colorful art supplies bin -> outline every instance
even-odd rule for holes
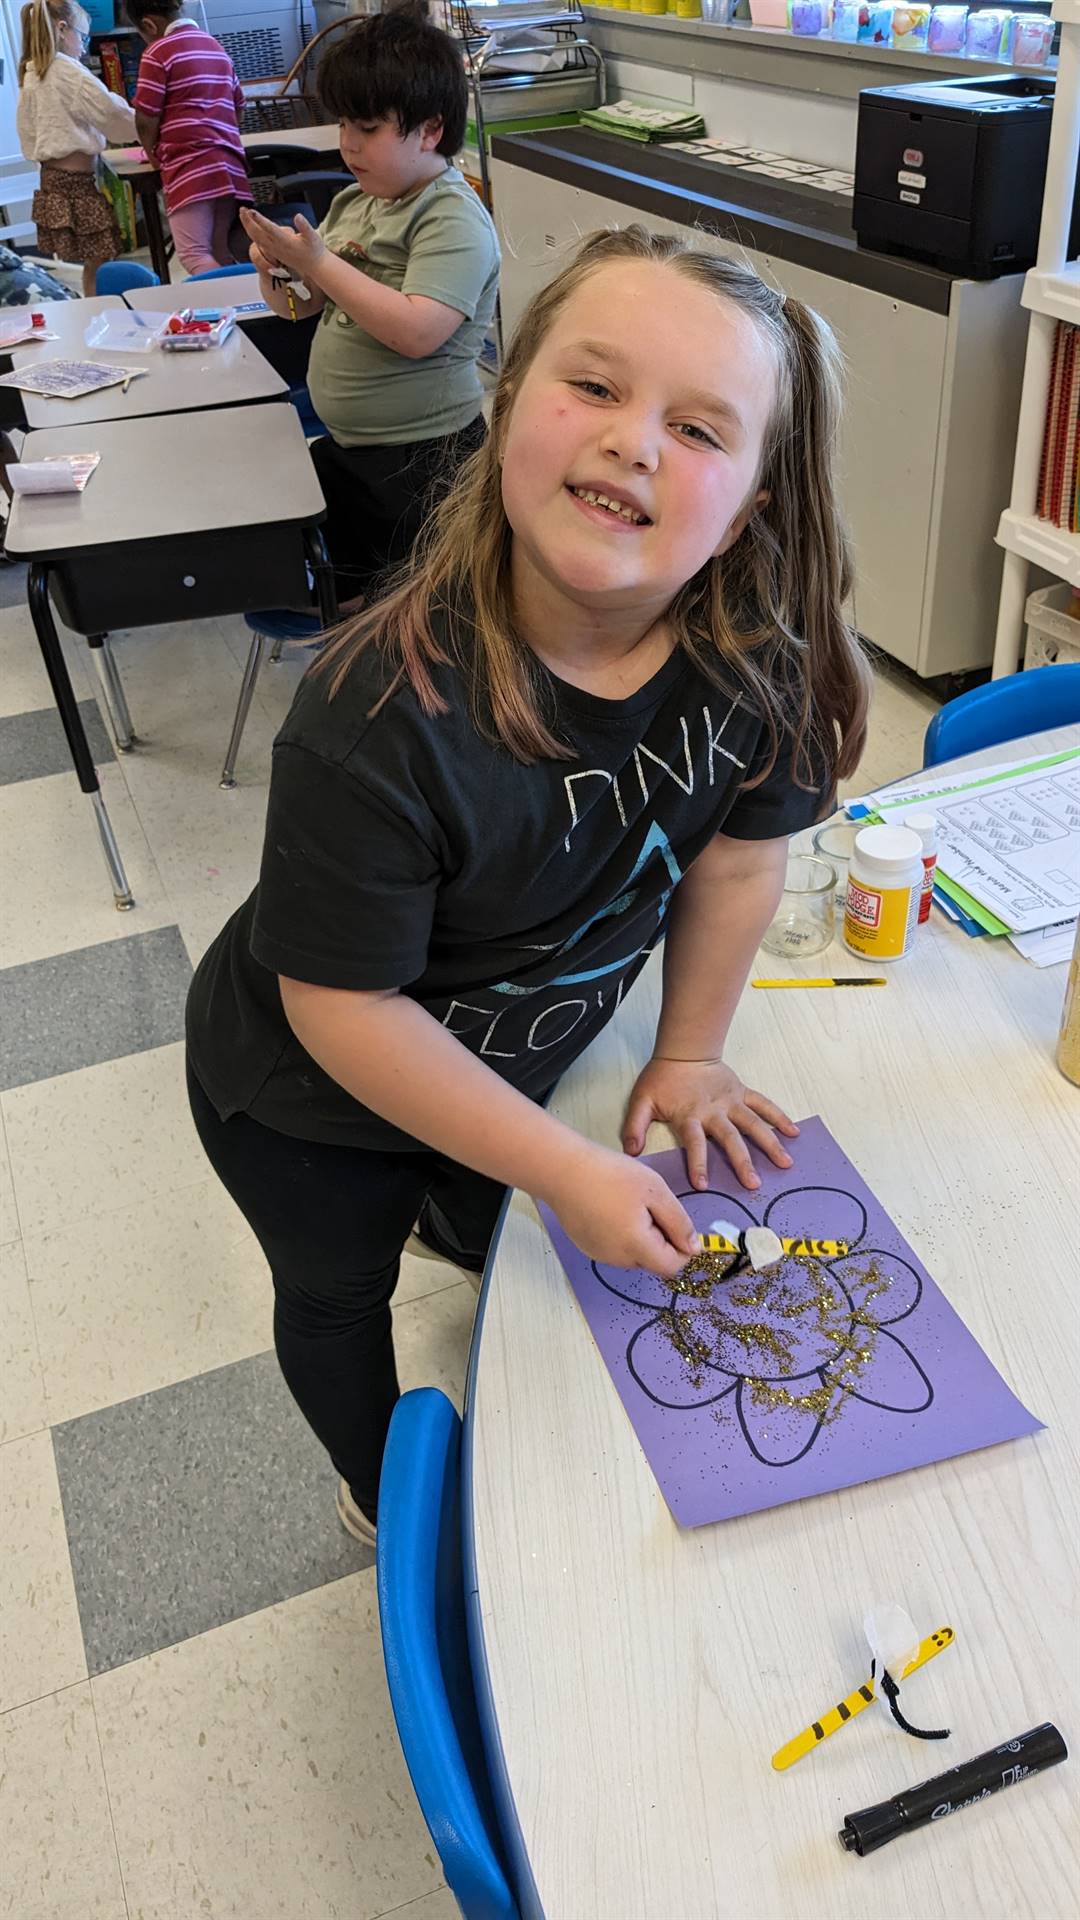
[[[235,327],[236,317],[234,308],[221,309],[185,309],[169,317],[159,336],[159,346],[166,351],[203,351],[223,344]]]

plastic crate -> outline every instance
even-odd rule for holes
[[[1066,612],[1072,598],[1072,589],[1065,583],[1033,592],[1028,598],[1025,609],[1026,635],[1024,668],[1061,662],[1080,663],[1080,620]]]

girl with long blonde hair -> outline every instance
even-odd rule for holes
[[[189,1084],[195,1120],[211,1162],[257,1233],[273,1271],[276,1345],[287,1383],[339,1472],[338,1517],[358,1539],[373,1540],[380,1460],[397,1389],[389,1306],[409,1228],[444,1259],[481,1267],[507,1185],[544,1197],[575,1242],[596,1260],[674,1276],[696,1244],[685,1208],[638,1158],[651,1122],[666,1121],[684,1145],[691,1184],[704,1185],[707,1141],[719,1143],[745,1187],[757,1186],[747,1142],[784,1167],[794,1124],[723,1057],[729,1022],[783,885],[788,837],[830,808],[837,778],[854,770],[866,731],[867,673],[843,613],[850,573],[832,471],[840,392],[838,350],[823,321],[739,264],[633,228],[594,236],[525,314],[499,377],[489,439],[460,472],[409,571],[337,637],[302,684],[275,747],[261,880],[199,965],[189,1004]],[[620,1155],[578,1136],[545,1110],[547,1093],[613,1013],[663,938],[663,1000],[654,1051],[629,1093]]]
[[[105,146],[133,141],[135,133],[134,109],[109,90],[82,64],[89,36],[89,16],[74,0],[31,0],[22,9],[22,35],[16,127],[23,155],[40,166],[40,183],[32,201],[38,248],[43,255],[83,265],[83,295],[94,293],[97,267],[119,253],[120,236],[112,206],[96,184],[95,173]]]

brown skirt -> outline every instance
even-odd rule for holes
[[[73,172],[46,162],[41,165],[39,186],[33,197],[32,215],[36,225],[39,252],[71,264],[114,258],[120,249],[120,234],[111,205],[98,188],[93,174]]]

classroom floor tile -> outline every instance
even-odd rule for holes
[[[19,589],[11,598],[4,594],[5,586],[11,596],[10,575],[16,570],[0,565],[0,714],[6,715],[43,708],[52,704],[51,686],[30,620],[26,599],[25,568],[18,568]],[[97,683],[85,638],[74,634],[57,621],[57,629],[76,698],[80,700],[96,693]]]
[[[7,1142],[2,1113],[0,1108],[0,1247],[18,1239],[21,1231],[15,1199]]]
[[[264,1353],[54,1427],[53,1436],[89,1670],[94,1675],[336,1579],[370,1563],[373,1555],[343,1532],[333,1511],[334,1472],[289,1395],[273,1353]],[[461,1401],[474,1300],[471,1287],[463,1283],[395,1310],[395,1333],[402,1386],[434,1381]]]
[[[0,1830],[4,1835],[1,1911],[15,1920],[129,1920],[118,1860],[90,1685],[85,1680],[0,1716]]]
[[[88,1677],[79,1623],[71,1561],[51,1437],[47,1430],[0,1445],[0,1623],[0,1714]]]
[[[293,1403],[272,1353],[265,1353],[55,1427],[54,1440],[89,1670],[95,1675],[371,1565],[373,1555],[343,1532],[333,1511],[334,1478],[322,1450]]]
[[[181,1043],[176,1043],[0,1094],[21,1231],[29,1238],[129,1205],[142,1198],[169,1193],[204,1179],[207,1165],[188,1110]]]
[[[178,928],[170,926],[0,970],[0,1088],[12,1088],[166,1044],[183,1037],[185,1001],[192,970]]]
[[[35,1323],[31,1303],[24,1246],[16,1239],[0,1250],[0,1443],[40,1431],[46,1426],[46,1402]]]
[[[173,920],[159,871],[138,818],[119,762],[103,765],[99,775],[102,793],[136,900],[135,910],[121,915],[116,909],[91,802],[81,793],[74,771],[0,787],[0,898],[19,907],[0,914],[0,967],[12,966],[133,934]]]
[[[196,1920],[196,1916],[250,1916],[256,1920],[372,1920],[440,1887],[443,1875],[415,1802],[394,1729],[379,1644],[374,1572],[368,1569],[95,1679],[92,1684],[131,1920]]]
[[[0,718],[0,785],[72,772],[71,756],[58,711],[52,705],[35,710],[13,713]],[[78,704],[91,755],[96,766],[100,766],[116,757],[107,731],[96,702],[88,697]]]
[[[272,1288],[265,1259],[248,1225],[206,1165],[204,1179],[179,1191],[156,1195],[54,1232],[24,1241],[34,1320],[40,1344],[50,1423],[68,1421],[262,1352],[272,1346]]]

